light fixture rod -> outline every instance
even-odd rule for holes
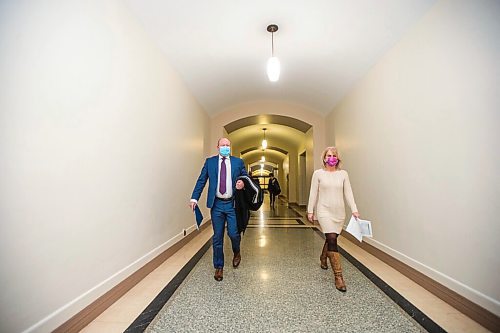
[[[274,37],[273,39],[274,35],[274,32],[272,32],[272,57],[274,57]]]
[[[274,57],[274,31],[275,33],[278,29],[278,26],[276,24],[272,24],[268,26],[267,29],[268,32],[271,32],[272,36],[272,57]]]

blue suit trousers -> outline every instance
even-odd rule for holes
[[[214,234],[212,239],[213,253],[213,260],[214,268],[224,268],[224,254],[223,250],[224,240],[224,231],[226,222],[227,220],[227,233],[231,241],[233,253],[237,253],[240,252],[240,248],[241,236],[238,232],[236,215],[234,207],[234,201],[223,201],[216,198],[213,206],[211,209],[211,213],[212,225]]]

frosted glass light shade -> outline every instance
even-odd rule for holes
[[[267,73],[268,77],[271,82],[275,82],[279,80],[280,72],[280,62],[278,58],[276,57],[272,57],[268,59],[267,66]]]

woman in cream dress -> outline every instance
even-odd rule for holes
[[[345,209],[344,196],[353,214],[357,219],[359,216],[347,172],[340,168],[341,160],[336,147],[327,147],[322,154],[322,159],[324,167],[315,171],[312,178],[307,214],[308,220],[313,222],[314,214],[316,210],[316,216],[326,239],[320,259],[321,268],[328,269],[327,262],[328,257],[334,273],[335,281],[335,285],[338,290],[345,292],[346,286],[343,279],[337,243],[337,237],[341,233],[345,219]]]

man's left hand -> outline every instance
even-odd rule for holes
[[[240,190],[244,188],[244,182],[242,180],[238,180],[236,183],[236,189]]]

